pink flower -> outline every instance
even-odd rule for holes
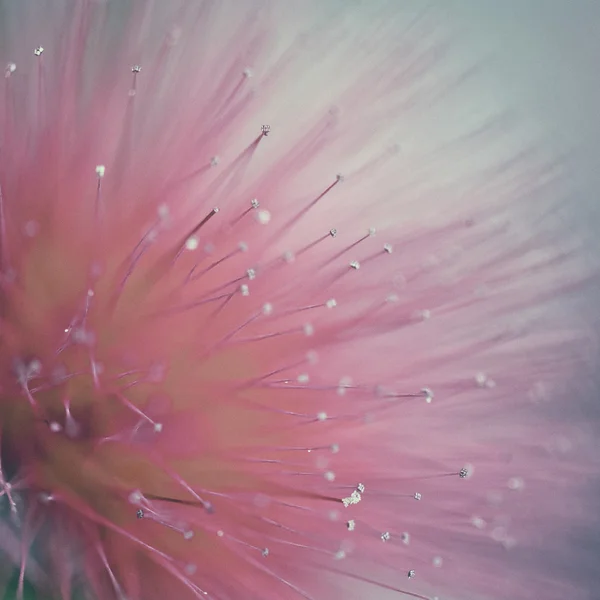
[[[193,2],[113,2],[56,0],[43,7],[32,0],[6,2],[1,55],[7,65],[0,100],[1,351],[0,408],[0,573],[7,583],[16,568],[19,598],[28,585],[53,597],[146,600],[170,597],[216,600],[329,600],[341,598],[538,599],[587,598],[584,582],[556,569],[551,561],[571,562],[578,551],[562,538],[586,516],[584,485],[592,463],[580,429],[553,416],[566,412],[564,387],[577,374],[586,338],[560,296],[581,290],[588,274],[564,231],[558,246],[555,231],[537,222],[560,198],[560,166],[522,138],[496,115],[471,118],[464,103],[479,82],[474,68],[452,59],[452,45],[435,32],[436,18],[371,6],[338,12],[329,5]]]

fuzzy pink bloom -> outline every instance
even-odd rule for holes
[[[574,566],[578,551],[567,533],[587,516],[583,485],[593,463],[576,421],[562,421],[564,390],[586,351],[585,338],[561,297],[580,290],[587,276],[572,239],[541,219],[561,200],[561,165],[519,135],[508,117],[476,103],[478,70],[452,58],[452,44],[439,33],[437,17],[373,4],[343,11],[336,3],[293,3],[53,0],[0,2],[3,33],[0,56],[7,66],[0,101],[1,352],[0,405],[0,585],[18,571],[18,595],[29,586],[52,598],[257,600],[431,598],[442,600],[591,599]]]

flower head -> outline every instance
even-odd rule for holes
[[[571,372],[581,338],[554,295],[580,285],[585,274],[575,255],[553,246],[554,235],[532,221],[557,199],[558,174],[542,153],[505,151],[498,120],[463,124],[467,135],[436,131],[430,119],[470,83],[469,72],[442,61],[443,45],[420,15],[364,7],[313,22],[279,6],[200,3],[93,2],[57,0],[41,10],[34,2],[8,2],[5,85],[0,96],[1,373],[0,384],[0,550],[17,572],[17,592],[29,584],[53,597],[143,600],[166,598],[321,600],[340,597],[485,598],[577,597],[581,589],[543,564],[544,527],[574,523],[570,508],[547,496],[555,479],[572,477],[571,463],[554,460],[562,451],[549,416],[528,398],[551,400]]]

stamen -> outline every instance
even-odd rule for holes
[[[104,178],[106,169],[104,165],[98,165],[95,170],[97,177],[96,197],[95,202],[95,212],[96,220],[99,216],[101,203],[101,187],[102,179]]]
[[[393,250],[391,244],[385,244],[381,250],[367,257],[362,259],[363,264],[371,261],[382,256],[391,255]]]
[[[251,200],[250,207],[245,210],[236,218],[229,222],[229,226],[232,227],[238,223],[241,219],[252,211],[258,209],[260,205],[258,200],[256,198]]]
[[[296,251],[295,256],[300,256],[320,243],[330,238],[335,238],[337,235],[337,229],[331,228],[328,233],[322,236],[316,240],[301,248],[300,250]]]
[[[141,66],[139,65],[135,65],[131,68],[132,76],[132,84],[129,92],[129,96],[132,97],[136,95],[137,91],[137,82],[138,76],[141,71]]]
[[[136,512],[137,519],[151,520],[157,523],[175,531],[183,535],[184,539],[188,540],[193,537],[193,533],[187,525],[180,522],[174,523],[170,515],[166,513],[162,513],[154,508],[147,498],[137,489],[129,495],[129,500],[132,504],[140,506]]]
[[[156,427],[157,423],[136,406],[130,401],[119,391],[116,391],[112,393],[128,408],[137,414],[145,420],[151,424]]]
[[[5,78],[9,78],[16,70],[16,64],[13,62],[9,62],[6,67],[5,70]]]
[[[323,266],[326,266],[334,262],[350,250],[354,248],[361,243],[369,238],[374,236],[376,232],[376,228],[370,228],[367,234],[351,244],[347,246],[323,263]],[[352,268],[358,268],[361,266],[359,265]],[[358,264],[356,260],[354,263]],[[354,264],[350,262],[351,266]]]
[[[65,408],[65,432],[68,437],[72,438],[76,438],[80,435],[81,431],[81,426],[77,422],[72,416],[70,410],[70,400],[67,396],[63,399],[63,403]]]
[[[312,324],[307,323],[302,326],[289,329],[277,332],[270,333],[247,338],[243,338],[236,341],[239,343],[245,343],[258,341],[262,341],[276,337],[293,334],[301,333],[308,337],[313,335],[314,331]]]
[[[337,300],[331,298],[326,301],[322,303],[309,305],[297,308],[290,309],[283,311],[279,312],[275,317],[287,316],[298,313],[319,308],[326,308],[331,309],[337,306]]]
[[[259,311],[253,315],[240,325],[220,340],[211,346],[209,352],[211,352],[225,344],[246,327],[262,316],[267,316],[271,314],[273,309],[272,305],[269,303],[265,303]]]
[[[33,359],[26,363],[20,360],[16,360],[14,368],[21,388],[36,414],[39,414],[39,407],[37,402],[33,396],[29,387],[29,381],[39,376],[41,372],[41,364],[39,360]]]
[[[187,245],[190,239],[194,239],[195,234],[219,212],[219,208],[215,207],[185,236],[179,244],[177,249],[173,258],[173,262],[179,258],[183,252],[187,249],[189,249]]]
[[[5,274],[8,268],[9,261],[8,258],[8,242],[6,232],[6,224],[2,186],[0,184],[0,270],[2,274]]]
[[[328,567],[328,570],[343,576],[363,582],[376,587],[394,592],[398,594],[419,600],[432,600],[431,596],[426,596],[412,592],[393,586],[385,584],[378,580],[369,578],[356,574],[356,572],[348,572],[338,569]],[[414,570],[410,570],[408,574],[412,572],[412,576],[409,575],[409,579],[415,576]]]
[[[298,213],[286,222],[276,233],[276,237],[280,236],[284,232],[288,230],[291,226],[297,222],[304,216],[326,195],[338,184],[343,181],[343,177],[340,175],[336,175],[336,180],[332,183],[322,192],[308,204],[305,208],[301,209]]]
[[[305,358],[297,362],[279,368],[257,378],[251,380],[242,385],[245,388],[257,384],[273,376],[286,371],[297,368],[306,364],[314,365],[317,361],[318,358],[316,353],[310,350],[305,357]]]
[[[101,559],[102,563],[108,574],[118,599],[119,600],[127,600],[127,599],[121,586],[117,580],[115,575],[108,562],[108,560],[100,542],[98,542],[96,546],[97,551]]]

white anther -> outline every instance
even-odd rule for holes
[[[157,213],[158,217],[162,220],[167,219],[170,215],[169,206],[163,203],[164,204],[160,204],[157,208]]]
[[[317,415],[317,420],[322,422],[327,420],[327,413],[325,412],[319,412]]]
[[[481,372],[476,374],[475,379],[476,384],[480,387],[484,387],[486,383],[487,379],[487,377],[483,372],[482,374]]]
[[[355,270],[359,270],[360,268],[360,263],[357,261],[353,261],[349,263],[349,265],[350,267]]]
[[[81,426],[77,422],[71,415],[68,409],[66,415],[65,428],[65,432],[68,437],[73,439],[79,437],[81,430]]]
[[[422,498],[422,494],[418,492],[416,492],[413,497],[414,497],[415,500],[420,501]]]
[[[523,479],[519,477],[514,477],[508,480],[508,488],[514,491],[519,491],[523,489],[525,484]]]
[[[155,423],[153,427],[154,431],[158,433],[162,431],[163,427],[163,424],[161,423]]]
[[[337,302],[334,298],[327,300],[325,304],[327,308],[331,309],[337,306]]]
[[[247,269],[246,274],[249,280],[254,280],[256,277],[256,273],[255,269],[249,268],[251,269]]]
[[[212,167],[214,167],[218,165],[220,161],[220,160],[219,156],[213,156],[211,159],[210,163]]]
[[[489,379],[485,373],[477,373],[475,377],[475,381],[478,387],[485,388],[494,388],[496,384],[493,380]]]
[[[5,76],[6,78],[10,77],[10,75],[16,71],[16,64],[13,62],[9,62],[6,67],[5,72]]]
[[[309,323],[308,323],[303,326],[303,331],[306,336],[312,336],[314,332],[314,330],[313,326]]]
[[[199,245],[199,241],[198,238],[192,236],[186,240],[185,245],[186,249],[190,251],[193,251],[197,249]]]
[[[137,505],[142,501],[143,497],[140,491],[138,490],[134,490],[134,491],[130,493],[128,499],[131,504]]]
[[[313,365],[317,363],[318,361],[318,353],[312,350],[306,353],[306,360],[307,360],[309,364]]]
[[[259,223],[263,225],[265,225],[269,223],[271,219],[271,213],[267,210],[260,210],[257,214],[256,218]]]
[[[401,535],[401,539],[403,544],[405,545],[409,545],[410,543],[410,534],[407,532],[403,532]]]
[[[390,541],[391,537],[390,533],[386,531],[381,536],[381,540],[384,542]]]
[[[352,380],[349,376],[345,376],[340,379],[337,390],[337,394],[341,396],[345,396],[346,390],[352,386]]]
[[[431,403],[434,398],[434,394],[431,389],[427,388],[423,388],[420,392],[424,395],[426,403]]]
[[[248,296],[250,292],[249,293],[249,288],[246,284],[242,284],[239,289],[243,297],[244,296]]]
[[[72,333],[73,335],[73,339],[76,343],[80,343],[86,345],[93,345],[96,339],[94,333],[86,330],[86,329],[77,327],[79,328],[74,329]]]
[[[140,65],[134,65],[131,70],[132,70],[133,73],[140,73],[142,69]]]
[[[384,250],[387,254],[391,254],[393,252],[393,248],[391,244],[384,244],[383,248]]]
[[[357,490],[354,490],[350,496],[342,499],[343,506],[347,508],[352,505],[358,504],[362,499],[361,492]]]
[[[332,482],[335,481],[336,476],[334,475],[336,474],[331,471],[327,471],[324,475],[324,477],[328,482]]]
[[[266,316],[271,315],[273,311],[273,305],[270,303],[265,303],[262,308],[262,314]]]
[[[97,165],[95,169],[96,175],[97,173],[98,178],[100,178],[104,177],[106,169],[107,168],[103,165]]]
[[[240,242],[238,245],[238,249],[242,252],[247,252],[248,250],[248,245],[244,242]]]
[[[245,68],[242,73],[245,78],[251,78],[253,75],[253,73],[251,69],[249,68]]]
[[[33,220],[28,220],[23,228],[24,232],[27,236],[32,238],[36,236],[39,231],[40,227],[38,222]]]
[[[376,233],[376,228],[371,227],[368,231],[369,235],[369,236],[373,237]]]
[[[461,470],[459,471],[459,475],[461,478],[468,479],[472,477],[474,473],[475,469],[475,467],[471,464],[465,464]]]
[[[44,51],[44,49],[42,46],[38,46],[40,47],[35,48],[34,52],[35,56],[39,56],[38,57],[42,55]]]
[[[298,383],[305,384],[309,382],[310,380],[310,378],[308,374],[304,373],[299,375],[298,375],[297,379]]]
[[[41,372],[41,367],[42,367],[41,363],[38,359],[34,359],[30,361],[30,362],[27,369],[29,377],[34,377],[40,374]]]
[[[350,531],[354,531],[355,529],[355,524],[356,526],[355,520],[349,520],[346,524],[348,530]]]
[[[508,535],[506,529],[503,527],[499,526],[494,528],[491,533],[491,536],[493,540],[498,542],[502,542],[506,539]]]

